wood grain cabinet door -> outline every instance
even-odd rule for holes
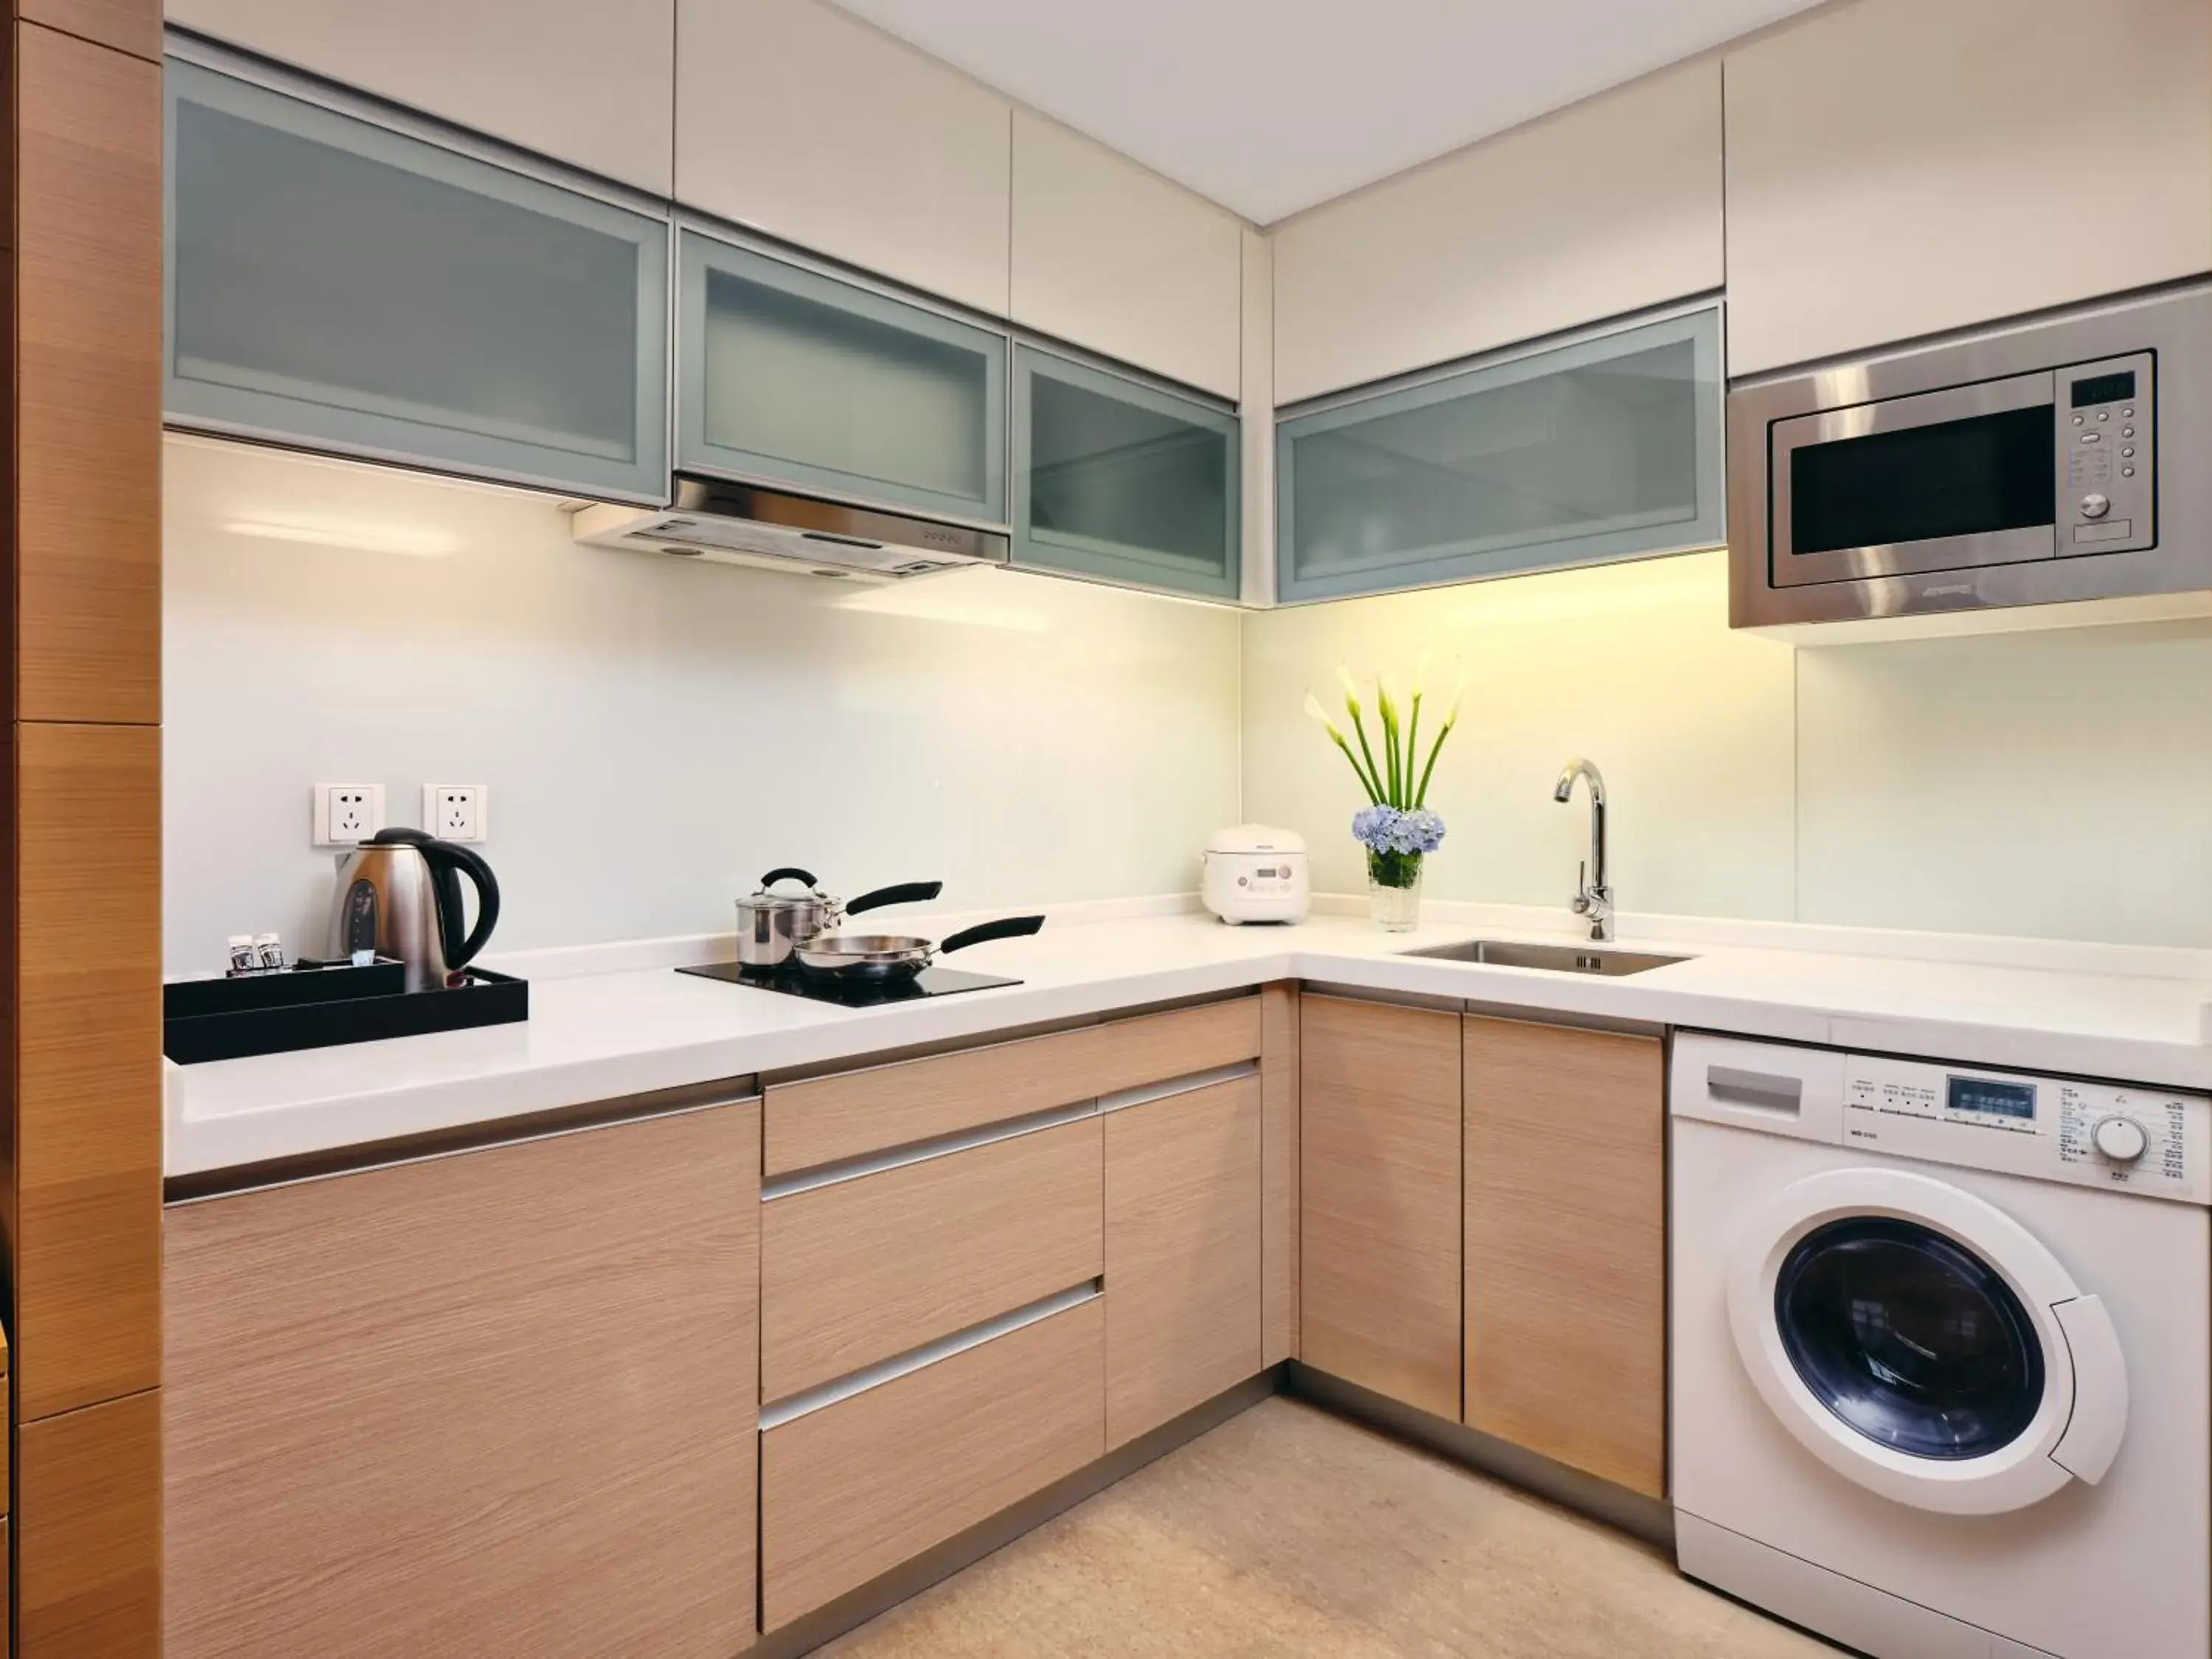
[[[1457,1013],[1310,995],[1301,997],[1301,1358],[1317,1369],[1446,1419],[1459,1418],[1461,1379],[1461,1018]]]
[[[1665,1478],[1664,1059],[1661,1039],[1470,1017],[1466,1023],[1466,1424],[1651,1498],[1663,1496]]]
[[[724,1659],[753,1643],[755,1626],[758,1107],[744,1103],[171,1207],[165,1221],[166,1651],[171,1659],[315,1655],[319,1659],[555,1659],[651,1654],[658,1659]]]
[[[1113,1111],[1105,1118],[1106,1443],[1111,1449],[1262,1370],[1261,1084],[1255,1075]]]

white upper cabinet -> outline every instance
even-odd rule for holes
[[[1013,125],[1012,317],[1019,324],[1232,400],[1240,396],[1243,226],[1234,216],[1099,144],[1042,117],[1017,109]]]
[[[677,78],[676,198],[687,204],[994,315],[1006,314],[1012,104],[966,76],[817,0],[678,0],[683,50]]]
[[[2072,0],[1859,0],[1759,40],[1726,58],[1729,367],[1732,375],[1765,370],[2212,270],[2212,9],[2201,0],[2108,0],[2087,9]]]
[[[168,21],[664,197],[672,185],[675,0],[168,0]]]
[[[1281,405],[1719,288],[1723,283],[1721,70],[1708,61],[1650,76],[1286,221],[1274,234],[1275,401]]]

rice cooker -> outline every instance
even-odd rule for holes
[[[1209,839],[1203,855],[1202,900],[1206,908],[1230,925],[1259,922],[1296,923],[1306,918],[1310,902],[1310,878],[1307,850],[1303,838],[1295,832],[1259,825],[1246,825],[1218,831]]]

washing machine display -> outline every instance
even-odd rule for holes
[[[1985,1456],[2016,1441],[2030,1427],[2043,1401],[2045,1376],[2043,1349],[2030,1314],[2001,1274],[1961,1243],[1922,1224],[1886,1216],[1863,1216],[1827,1223],[1800,1240],[1779,1267],[1773,1312],[1785,1352],[1808,1392],[1846,1425],[1877,1443],[1914,1456],[1951,1461]]]

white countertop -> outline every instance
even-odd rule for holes
[[[1288,979],[1885,1052],[2193,1089],[2212,1089],[2206,965],[2195,953],[2036,946],[1800,928],[1622,920],[1618,948],[1686,955],[1690,960],[1619,979],[1406,957],[1405,951],[1480,936],[1571,941],[1577,936],[1544,914],[1437,905],[1418,933],[1384,934],[1356,915],[1319,915],[1300,926],[1230,927],[1189,911],[1070,921],[1102,907],[1072,907],[1039,937],[973,947],[946,965],[1021,978],[1021,985],[857,1011],[678,974],[667,964],[713,955],[701,942],[617,948],[599,960],[654,960],[657,965],[577,974],[574,951],[557,977],[535,974],[521,957],[507,964],[532,977],[532,1018],[524,1024],[167,1069],[166,1170],[177,1176],[950,1039]]]

